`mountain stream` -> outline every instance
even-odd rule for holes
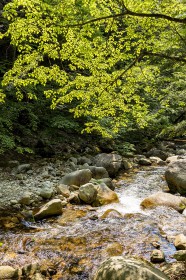
[[[166,189],[166,183],[163,178],[164,172],[164,167],[151,167],[128,173],[123,173],[118,177],[116,191],[119,197],[119,203],[111,204],[97,208],[85,205],[68,205],[61,216],[44,220],[39,222],[34,222],[22,221],[13,226],[17,217],[6,218],[0,228],[0,265],[10,265],[16,267],[22,267],[32,263],[39,263],[40,269],[45,279],[72,280],[87,280],[91,278],[101,261],[110,256],[117,255],[130,256],[137,256],[146,260],[150,261],[150,254],[154,248],[153,242],[159,243],[161,249],[165,254],[166,262],[175,262],[172,256],[175,251],[173,243],[173,237],[178,234],[184,233],[185,217],[173,209],[160,206],[151,210],[145,210],[141,209],[140,204],[143,199],[149,195]]]

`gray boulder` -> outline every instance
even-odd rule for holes
[[[30,205],[32,202],[32,193],[27,191],[25,191],[21,196],[19,200],[19,203],[23,205]]]
[[[61,200],[59,199],[54,199],[52,200],[47,203],[34,215],[35,219],[41,219],[51,216],[59,215],[62,214],[62,205],[63,205]]]
[[[110,279],[117,280],[125,280],[123,279],[132,280],[167,280],[169,279],[166,275],[156,268],[153,267],[139,260],[132,259],[128,259],[120,256],[114,256],[116,257],[111,257],[104,261],[98,269],[93,279],[94,280],[106,280]]]
[[[44,188],[40,190],[39,195],[44,199],[48,199],[52,197],[54,190],[51,188]]]
[[[81,200],[88,204],[91,204],[96,198],[97,194],[97,190],[95,186],[91,183],[88,183],[84,185],[79,188],[79,196]]]
[[[117,175],[118,171],[122,168],[122,157],[120,155],[113,153],[108,154],[104,153],[102,153],[95,156],[94,161],[95,165],[99,167],[104,167],[107,171],[109,175],[109,176],[113,177]]]
[[[85,156],[81,156],[83,157],[79,157],[78,160],[78,164],[82,165],[85,164],[91,165],[92,164],[92,160],[89,158]]]
[[[22,164],[18,166],[16,172],[17,173],[24,173],[28,171],[30,168],[31,170],[31,165],[29,164]]]
[[[169,188],[171,192],[175,193],[178,192],[183,195],[186,194],[186,158],[182,159],[180,159],[169,164],[167,169],[165,173],[165,178],[167,182]]]
[[[168,152],[164,151],[160,150],[162,149],[152,148],[151,150],[147,152],[147,156],[150,157],[158,157],[164,161],[168,158],[170,154]]]
[[[148,159],[144,157],[142,159],[141,157],[138,161],[138,164],[142,165],[147,166],[151,165],[151,161]]]
[[[40,185],[38,186],[40,189],[39,191],[38,189],[38,194],[44,199],[48,199],[52,197],[54,193],[53,183],[49,181],[46,181],[44,182]]]
[[[98,179],[107,178],[109,177],[107,170],[103,167],[91,166],[89,168],[92,173],[92,178]]]
[[[69,185],[73,185],[80,186],[85,184],[89,182],[92,177],[92,174],[90,170],[88,169],[81,169],[83,170],[78,170],[65,175],[60,181],[60,184]]]

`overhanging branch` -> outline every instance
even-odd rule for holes
[[[164,14],[158,13],[146,13],[134,12],[130,10],[126,7],[124,3],[123,4],[123,10],[125,10],[121,13],[116,14],[112,14],[107,16],[100,17],[85,21],[75,24],[71,24],[63,26],[64,27],[75,27],[82,26],[96,22],[104,20],[117,18],[127,16],[127,15],[137,17],[150,18],[163,19],[173,22],[185,24],[186,22],[186,18],[178,18],[169,16]]]
[[[130,10],[126,7],[124,3],[123,2],[123,6],[126,11],[126,14],[133,16],[140,17],[148,17],[152,18],[165,19],[172,22],[182,23],[186,23],[186,18],[177,18],[169,16],[164,14],[156,13],[148,14],[150,13],[144,13],[134,12]]]

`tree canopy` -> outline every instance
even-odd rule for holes
[[[61,106],[63,108],[68,105],[69,111],[73,113],[75,117],[86,117],[86,131],[90,132],[95,130],[106,136],[116,132],[121,127],[133,121],[142,128],[152,117],[156,118],[158,114],[170,107],[172,90],[178,87],[177,96],[181,110],[185,110],[185,98],[183,92],[178,85],[170,87],[170,80],[174,76],[180,82],[186,63],[186,0],[180,0],[83,0],[13,0],[4,7],[3,17],[8,20],[9,24],[7,31],[1,33],[1,39],[7,37],[16,50],[15,60],[11,69],[5,73],[2,83],[0,101],[5,100],[7,92],[13,92],[19,100],[29,99],[34,100],[38,99],[38,87],[46,97],[51,100],[51,107]]]

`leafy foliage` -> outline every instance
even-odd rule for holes
[[[125,127],[126,133],[132,129],[145,131],[148,123],[153,131],[153,136],[160,132],[163,127],[173,123],[185,109],[184,74],[186,55],[185,41],[186,37],[186,0],[173,0],[169,1],[149,0],[140,1],[134,0],[37,0],[13,0],[5,6],[3,16],[9,23],[8,29],[0,33],[0,39],[10,38],[11,45],[15,47],[14,63],[8,71],[2,69],[5,73],[2,82],[0,101],[3,101],[9,92],[14,93],[18,100],[32,104],[37,107],[37,102],[44,102],[43,93],[53,109],[64,105],[64,114],[60,116],[54,113],[50,120],[50,127],[71,130],[77,129],[77,123],[67,114],[67,110],[77,118],[83,118],[85,122],[84,131],[89,132],[95,131],[106,137],[115,135]],[[29,115],[33,119],[29,128],[32,132],[39,123],[30,110]],[[4,121],[3,126],[7,126]]]

